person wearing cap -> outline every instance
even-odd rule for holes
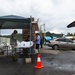
[[[40,53],[39,48],[41,38],[39,33],[36,33],[36,50],[37,48],[39,53]]]

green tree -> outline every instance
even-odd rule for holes
[[[67,36],[70,36],[72,34],[68,33],[67,32]]]

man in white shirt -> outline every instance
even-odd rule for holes
[[[41,38],[38,32],[36,35],[36,50],[37,48],[39,53],[40,51],[39,52],[39,47],[41,39]]]

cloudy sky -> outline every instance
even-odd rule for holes
[[[75,32],[75,28],[67,28],[66,26],[75,20],[75,0],[0,0],[0,16],[9,15],[17,15],[22,16],[27,18],[31,16],[35,18],[36,21],[39,17],[39,26],[44,24],[45,24],[45,28],[47,32],[48,31],[56,33],[62,33],[67,34],[68,32],[73,33]],[[10,31],[6,32],[8,31],[1,31],[2,34],[9,34],[11,33]],[[43,26],[42,25],[42,30],[43,30]],[[19,32],[21,32],[20,30]]]

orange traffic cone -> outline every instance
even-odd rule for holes
[[[43,68],[40,57],[40,54],[38,54],[37,62],[35,68],[39,68],[37,69]]]

